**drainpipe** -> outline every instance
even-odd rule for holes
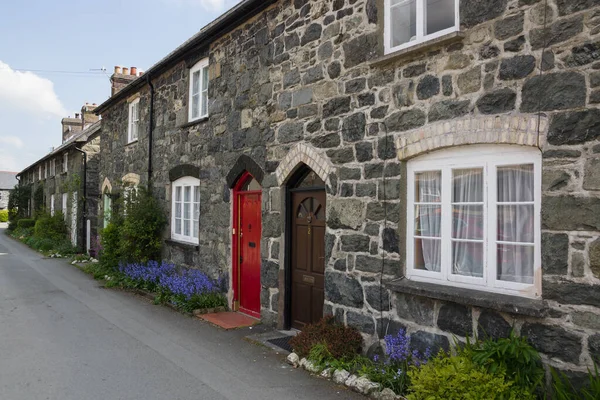
[[[84,151],[76,147],[74,149],[79,152],[83,155],[83,195],[82,218],[82,245],[85,251],[85,246],[87,230],[86,217],[87,209],[86,204],[87,206],[87,153]]]
[[[150,94],[149,115],[148,134],[149,138],[148,167],[148,189],[151,193],[152,189],[152,178],[153,166],[152,162],[153,152],[153,124],[154,104],[154,100],[155,90],[153,85],[149,74],[147,74],[146,77],[147,82],[150,88]]]

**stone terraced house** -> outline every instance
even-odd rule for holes
[[[16,178],[17,172],[0,171],[0,210],[4,210],[8,208],[9,199],[11,192],[18,183]]]
[[[30,200],[28,206],[27,215],[33,217],[38,210],[44,210],[52,214],[62,212],[68,227],[73,245],[87,250],[91,247],[87,240],[97,235],[98,217],[99,181],[100,135],[101,123],[94,112],[96,105],[86,103],[74,118],[68,117],[62,119],[62,144],[23,170],[18,174],[20,188],[30,191]]]
[[[600,29],[600,3],[596,0],[243,0],[138,77],[115,71],[112,97],[95,109],[103,118],[100,182],[106,208],[125,184],[150,185],[170,218],[164,237],[164,258],[228,278],[230,306],[281,328],[298,329],[328,313],[363,332],[368,347],[377,342],[377,337],[407,327],[417,348],[449,346],[453,336],[508,335],[511,328],[524,335],[543,353],[545,361],[566,370],[583,371],[600,352]]]

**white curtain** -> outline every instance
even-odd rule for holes
[[[497,212],[497,241],[510,242],[512,244],[498,244],[497,253],[497,278],[501,280],[528,283],[533,283],[534,244],[534,204],[499,204]],[[534,202],[534,169],[532,164],[519,165],[498,167],[497,184],[498,202],[508,203]]]
[[[437,204],[420,204],[416,206],[415,214],[416,220],[416,236],[434,237],[439,239],[417,238],[415,242],[415,268],[439,272],[441,269],[441,205]],[[438,171],[416,173],[416,180],[415,201],[418,203],[441,203],[441,172]]]
[[[483,257],[484,221],[483,208],[484,194],[484,184],[483,169],[479,168],[453,170],[452,200],[453,220],[452,238],[457,240],[452,240],[452,273],[465,276],[482,277],[484,261]]]

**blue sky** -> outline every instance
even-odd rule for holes
[[[61,143],[61,118],[74,115],[85,102],[100,104],[110,95],[110,86],[108,78],[115,65],[147,69],[239,0],[145,0],[131,1],[105,0],[101,1],[83,0],[21,0],[2,3],[0,7],[0,104],[0,170],[20,171]],[[106,74],[89,70],[106,67]],[[46,71],[86,72],[84,74],[50,72]]]

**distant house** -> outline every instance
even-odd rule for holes
[[[7,209],[11,190],[12,190],[17,183],[16,174],[18,173],[14,172],[4,171],[0,171],[0,210]]]
[[[30,193],[30,200],[27,208],[26,215],[33,217],[36,211],[44,210],[52,214],[56,212],[62,212],[69,228],[72,244],[81,248],[86,247],[87,237],[95,236],[97,223],[98,175],[101,123],[94,113],[96,105],[86,103],[81,110],[81,114],[76,114],[74,118],[62,118],[62,144],[23,170],[18,174],[20,187],[28,189]],[[90,220],[90,232],[87,231],[87,220]]]

